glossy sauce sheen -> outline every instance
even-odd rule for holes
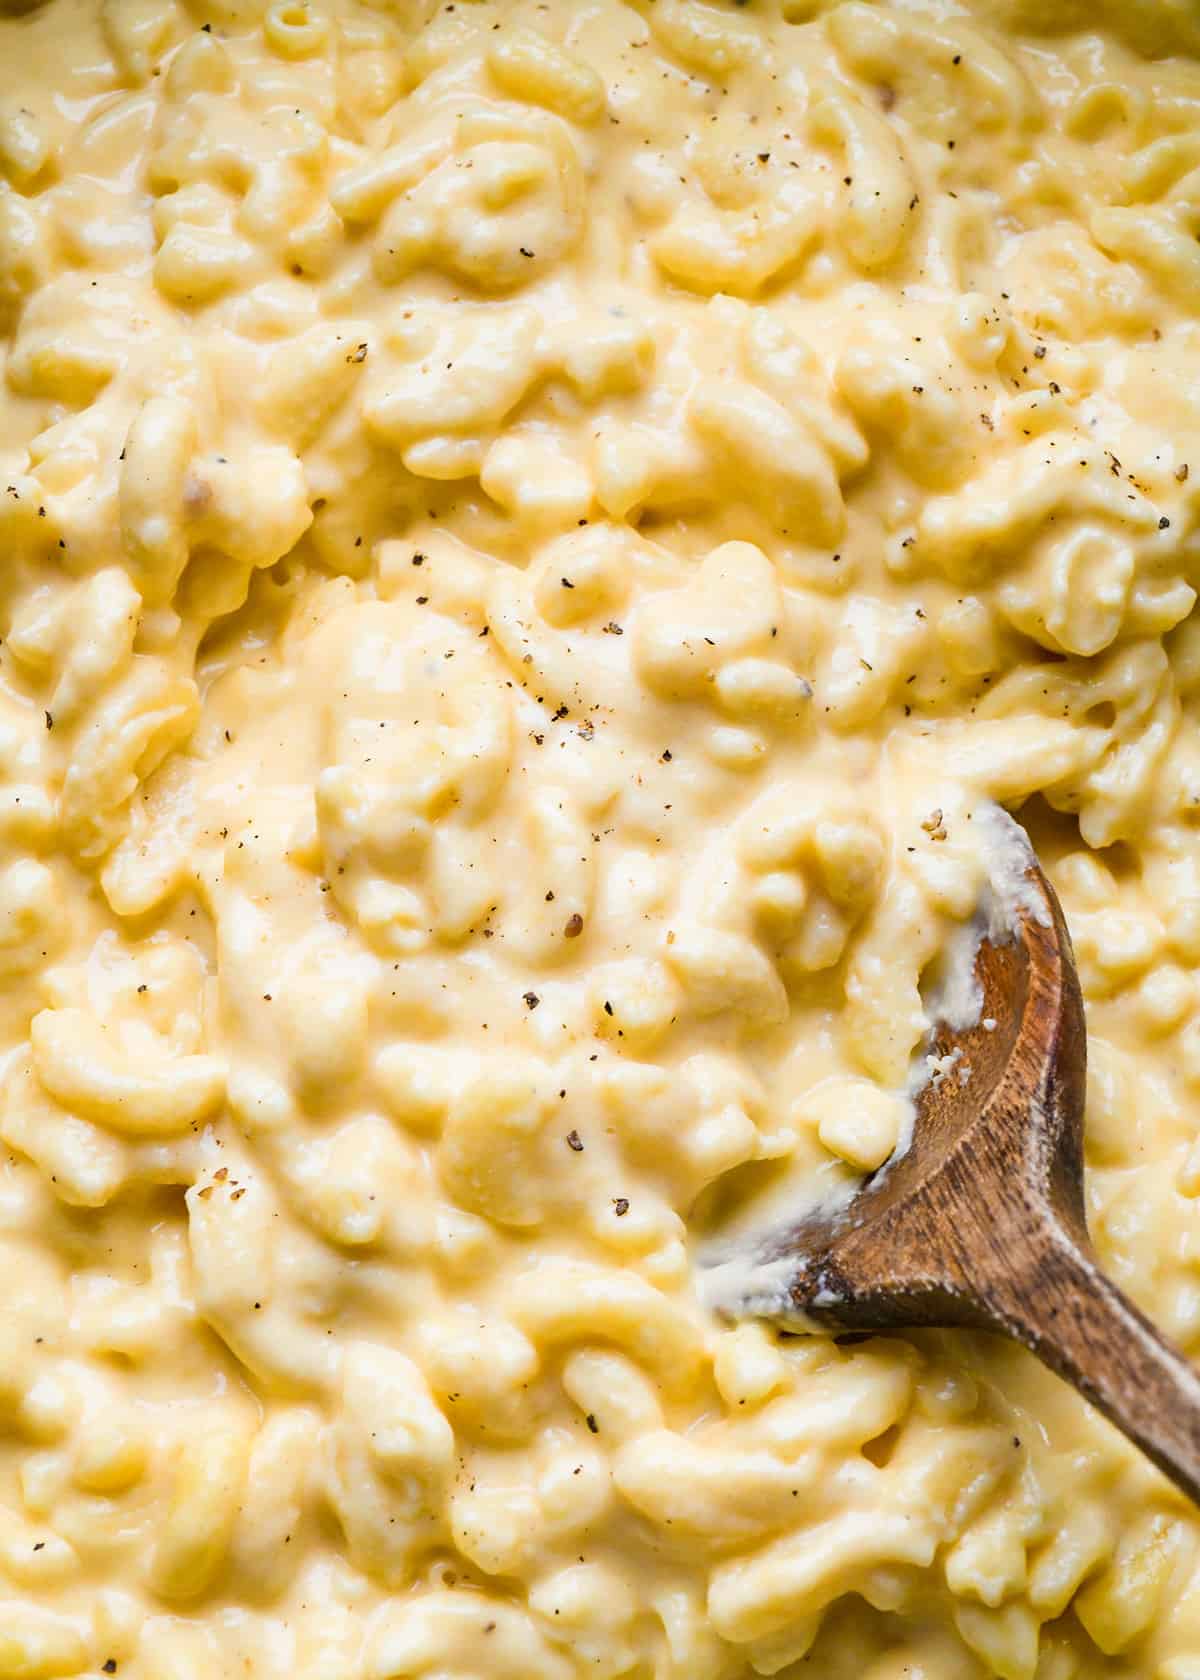
[[[1192,617],[1200,484],[1200,22],[1185,0],[824,6],[817,0],[223,5],[162,0],[55,0],[0,21],[0,628],[0,1138],[0,1680],[115,1674],[146,1680],[740,1680],[755,1673],[838,1680],[1198,1680],[1200,1531],[1195,1513],[1075,1397],[1011,1347],[961,1334],[834,1343],[727,1325],[704,1308],[697,1256],[756,1196],[827,1195],[893,1148],[925,1015],[918,981],[979,896],[972,813],[988,798],[1021,808],[1068,912],[1089,1005],[1089,1216],[1103,1263],[1185,1348],[1200,1346],[1200,1028],[1194,966],[1200,954],[1200,634]]]

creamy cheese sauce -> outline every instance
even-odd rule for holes
[[[928,1024],[921,984],[972,917],[989,864],[972,815],[992,800],[1019,811],[1065,903],[1088,1001],[1090,1223],[1104,1262],[1172,1337],[1200,1353],[1200,812],[1198,564],[1200,560],[1200,18],[1188,0],[847,1],[357,0],[54,0],[0,17],[0,1067],[0,1249],[10,1280],[0,1324],[0,1680],[111,1674],[147,1680],[743,1680],[756,1673],[838,1680],[1198,1680],[1200,1521],[1130,1447],[1023,1353],[981,1336],[794,1340],[713,1314],[700,1285],[710,1244],[769,1203],[844,1194],[903,1140],[906,1071]]]

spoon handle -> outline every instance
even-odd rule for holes
[[[1100,1271],[1086,1245],[1078,1244],[1060,1225],[1047,1228],[1034,1265],[992,1281],[987,1304],[1001,1329],[1035,1353],[1053,1372],[1069,1382],[1157,1465],[1190,1499],[1200,1502],[1200,1374],[1182,1354],[1169,1344],[1130,1300]]]

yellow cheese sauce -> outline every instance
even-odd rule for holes
[[[705,1246],[759,1194],[825,1192],[886,1158],[905,1122],[900,1092],[927,1023],[921,983],[980,890],[971,813],[997,799],[1025,820],[1067,908],[1088,1001],[1088,1208],[1101,1259],[1172,1337],[1200,1353],[1200,619],[1200,15],[1191,1],[531,0],[50,0],[0,17],[0,1066],[0,1680],[746,1680],[1200,1680],[1200,1517],[1090,1410],[1016,1349],[965,1333],[829,1342],[728,1323],[704,1305]]]

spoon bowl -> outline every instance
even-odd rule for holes
[[[746,1292],[747,1309],[793,1330],[882,1331],[925,1326],[996,1330],[1027,1347],[1096,1406],[1192,1499],[1200,1503],[1200,1376],[1099,1269],[1088,1240],[1083,1190],[1083,1127],[1087,1042],[1082,998],[1062,909],[1021,827],[995,808],[978,813],[990,878],[979,916],[925,1048],[925,1076],[916,1092],[910,1144],[866,1180],[850,1202],[807,1213],[770,1240],[757,1259],[760,1275],[772,1279],[770,1288]]]

